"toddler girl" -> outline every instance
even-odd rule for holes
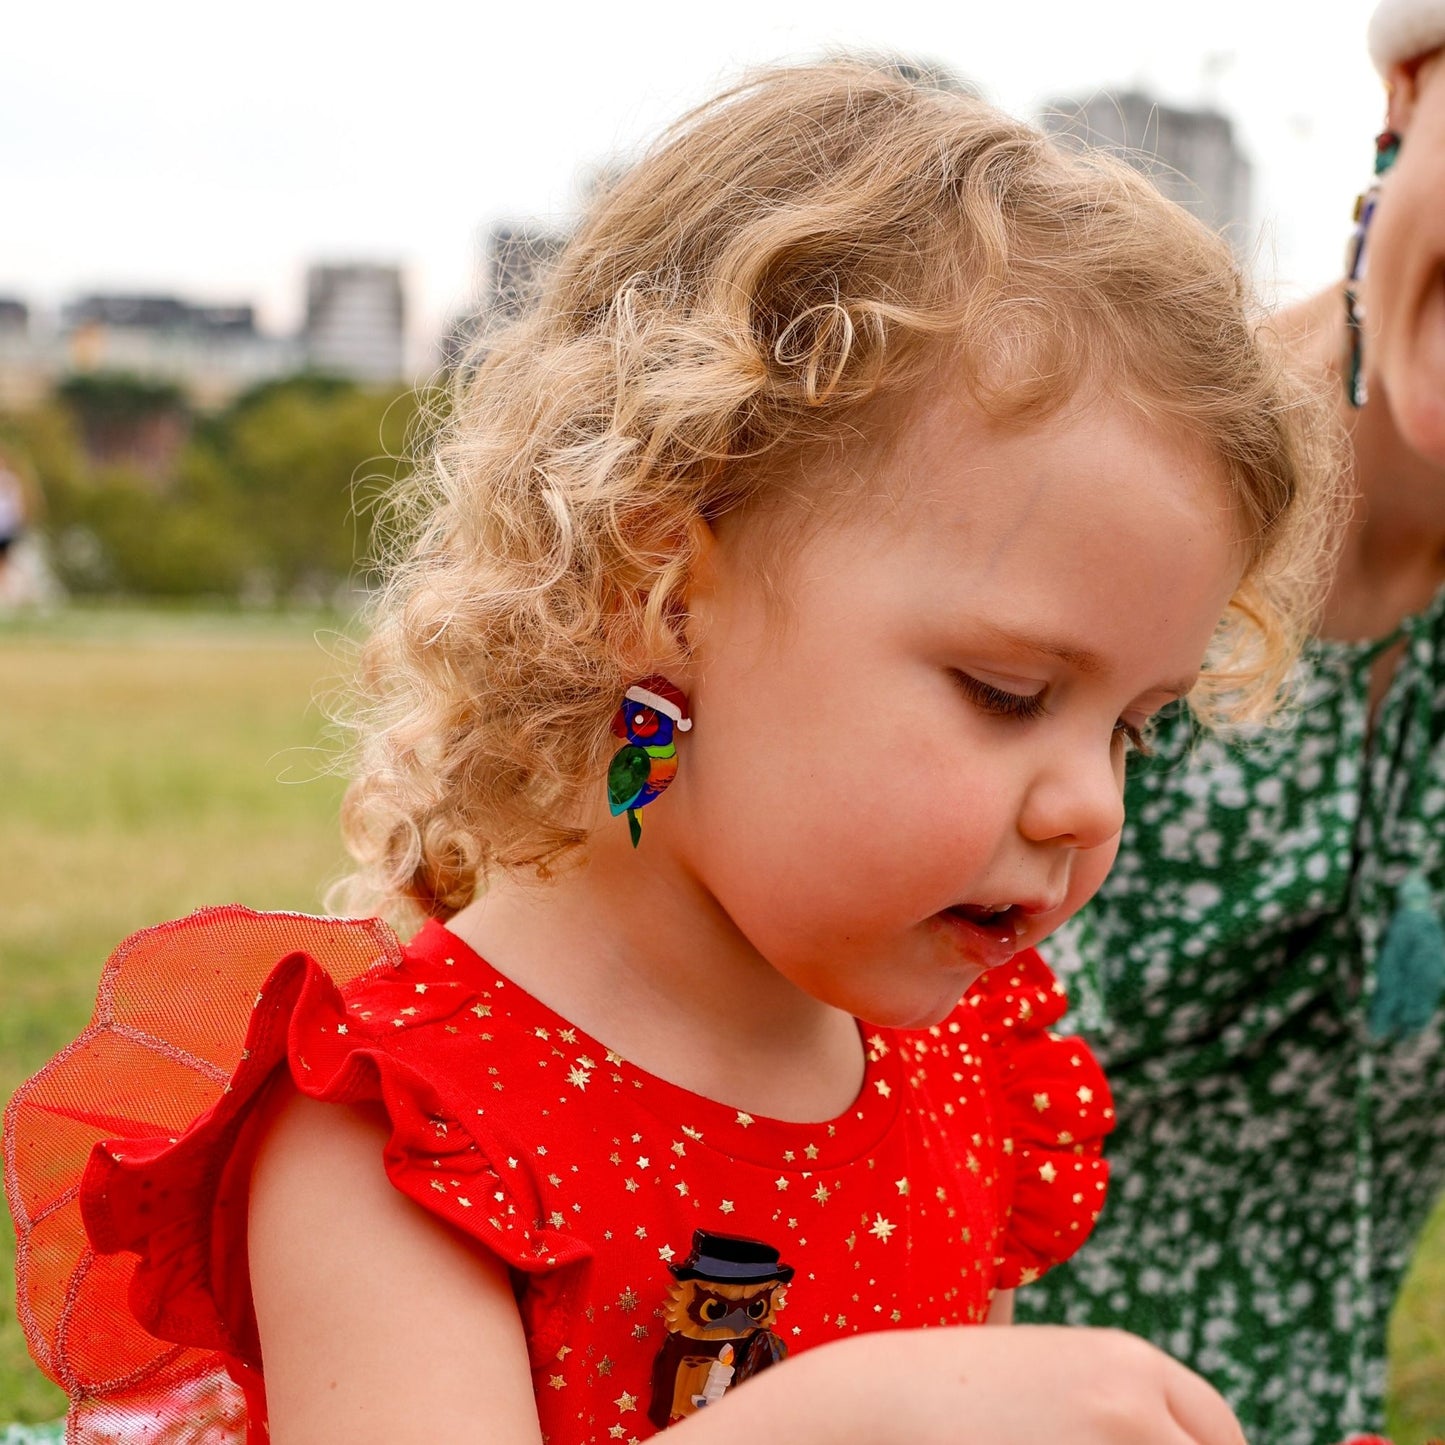
[[[17,1096],[9,1141],[22,1250],[22,1305],[36,1357],[70,1390],[72,1439],[633,1443],[674,1424],[684,1440],[1228,1443],[1239,1433],[1213,1390],[1148,1347],[1109,1332],[952,1328],[1008,1319],[1010,1292],[1080,1246],[1103,1202],[1108,1089],[1084,1046],[1049,1034],[1064,999],[1031,948],[1095,891],[1116,849],[1124,756],[1156,710],[1205,679],[1239,711],[1267,707],[1299,627],[1321,481],[1298,401],[1255,346],[1225,250],[1122,166],[1070,157],[983,104],[860,64],[770,72],[690,116],[595,205],[528,317],[494,338],[460,384],[417,486],[407,544],[375,606],[347,828],[370,902],[427,918],[405,947],[383,925],[215,910],[138,936],[111,960],[93,1029]]]

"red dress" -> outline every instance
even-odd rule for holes
[[[245,1250],[246,1193],[262,1098],[284,1066],[300,1091],[323,1101],[381,1103],[392,1125],[382,1164],[395,1188],[503,1258],[515,1273],[544,1437],[553,1445],[641,1440],[790,1354],[859,1331],[979,1322],[994,1291],[1026,1282],[1079,1247],[1103,1204],[1106,1170],[1099,1149],[1113,1116],[1106,1084],[1084,1045],[1047,1032],[1065,1008],[1062,989],[1032,952],[989,974],[942,1024],[922,1030],[865,1029],[866,1079],[853,1107],[829,1123],[797,1124],[751,1116],[649,1076],[506,980],[440,924],[429,923],[405,949],[380,922],[341,922],[228,908],[207,911],[131,938],[108,963],[92,1026],[16,1095],[5,1119],[8,1179],[19,1239],[19,1313],[38,1363],[70,1393],[70,1440],[263,1441],[265,1401]]]

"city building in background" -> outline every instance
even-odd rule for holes
[[[306,361],[311,369],[368,383],[391,383],[404,376],[405,306],[401,272],[397,266],[374,264],[321,264],[308,268],[306,286],[306,313],[302,339]]]
[[[79,298],[62,309],[60,328],[51,349],[58,373],[118,372],[149,380],[175,383],[199,408],[221,406],[244,389],[299,369],[301,358],[295,341],[259,332],[251,305],[200,305],[169,295],[95,294]]]
[[[1085,99],[1061,99],[1046,106],[1039,119],[1046,130],[1115,152],[1154,181],[1161,191],[1213,228],[1224,232],[1239,257],[1246,258],[1253,242],[1250,162],[1238,145],[1230,117],[1210,107],[1194,109],[1166,105],[1140,90],[1128,90],[1116,93],[1100,92]]]
[[[454,371],[472,351],[481,337],[523,314],[537,296],[545,270],[560,254],[569,237],[568,231],[535,223],[497,222],[488,228],[481,239],[480,294],[472,309],[454,317],[439,341],[441,363],[446,372]]]

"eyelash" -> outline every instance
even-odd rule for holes
[[[954,670],[954,678],[962,690],[976,706],[988,714],[1032,721],[1048,712],[1043,692],[1035,694],[1015,694],[994,686],[960,670]],[[1115,725],[1115,731],[1124,737],[1130,750],[1143,757],[1152,756],[1152,751],[1145,741],[1142,730],[1120,718]]]

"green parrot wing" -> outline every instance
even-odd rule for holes
[[[646,784],[651,768],[651,760],[644,750],[629,744],[618,751],[611,760],[608,771],[608,796],[612,815],[619,815],[631,805]]]

